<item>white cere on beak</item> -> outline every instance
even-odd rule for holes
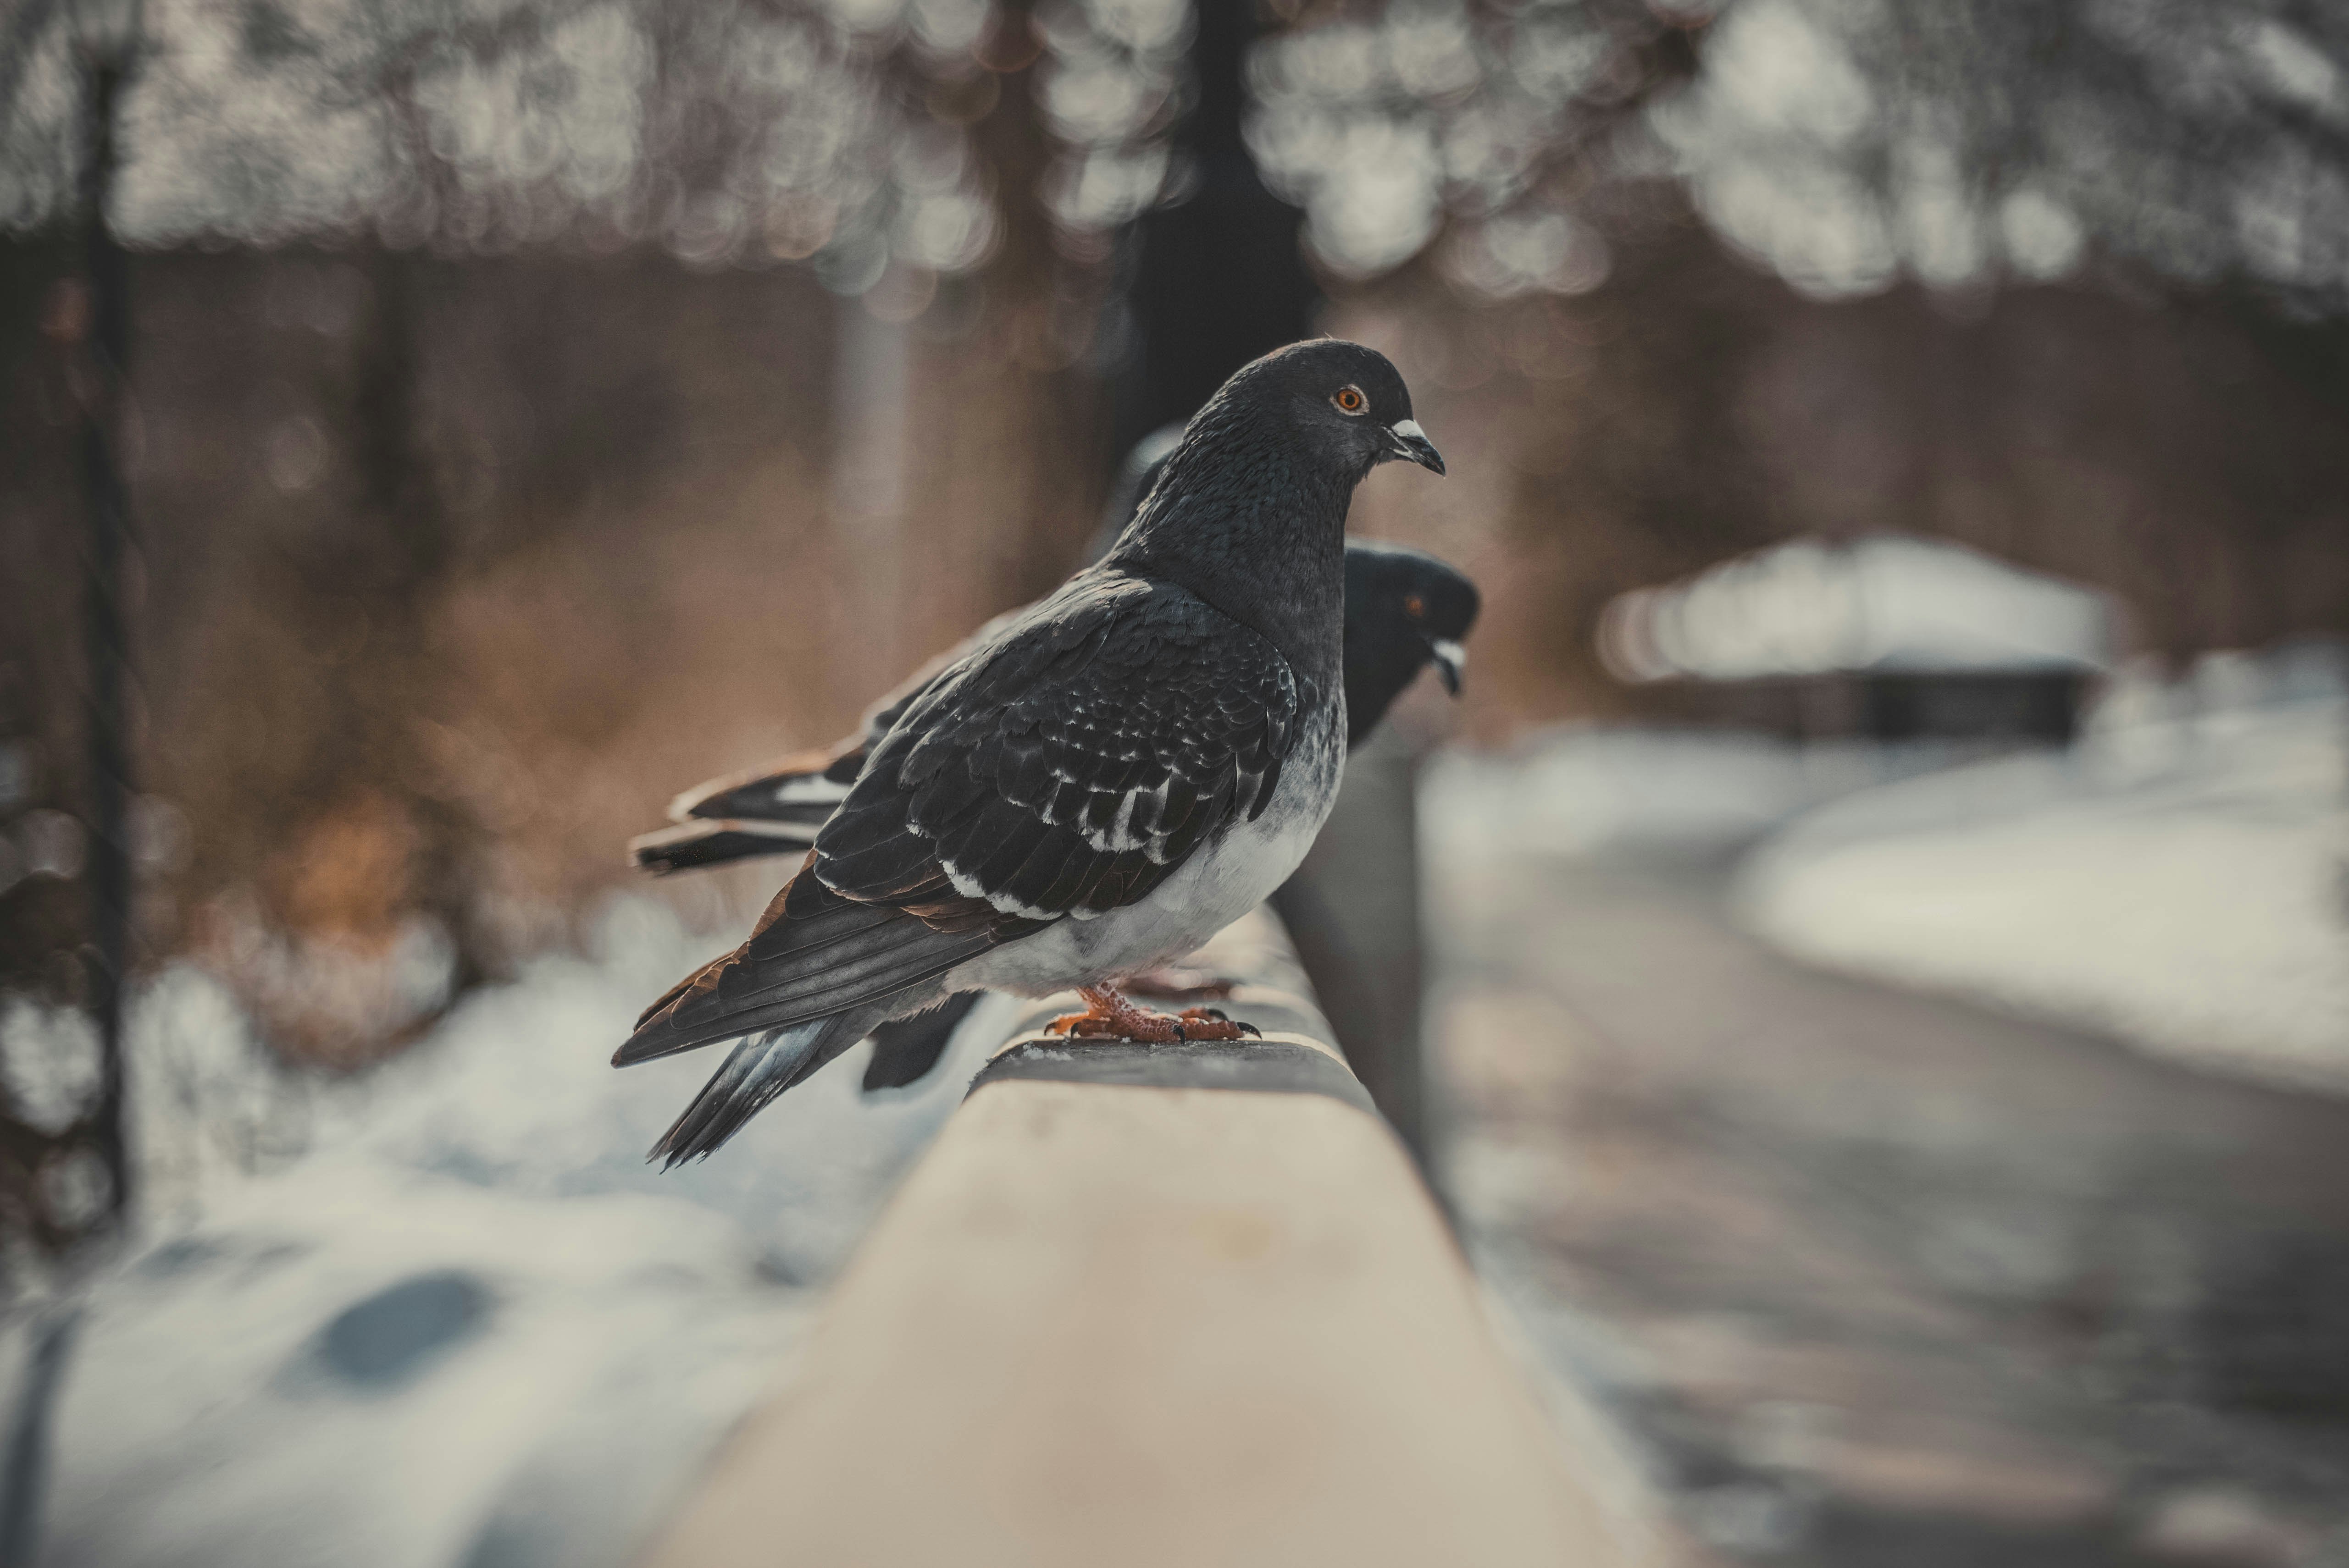
[[[1404,418],[1387,428],[1390,436],[1393,442],[1392,456],[1419,464],[1440,475],[1445,471],[1442,458],[1415,418]]]
[[[1431,639],[1430,646],[1440,679],[1450,694],[1456,697],[1460,692],[1466,657],[1464,647],[1458,640],[1446,638]]]

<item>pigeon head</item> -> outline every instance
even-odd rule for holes
[[[1402,458],[1442,472],[1442,459],[1413,417],[1409,391],[1385,356],[1356,344],[1326,338],[1296,344],[1266,355],[1237,370],[1188,423],[1151,479],[1146,467],[1134,480],[1142,499],[1102,564],[1177,582],[1238,622],[1266,635],[1314,680],[1335,675],[1343,599],[1344,526],[1354,489],[1375,465]]]
[[[1235,375],[1215,399],[1247,410],[1256,418],[1286,425],[1307,451],[1331,469],[1359,479],[1378,464],[1398,459],[1414,462],[1442,475],[1445,470],[1442,458],[1413,417],[1410,394],[1399,373],[1381,353],[1339,338],[1297,343],[1260,357]]]
[[[1435,557],[1401,546],[1355,541],[1346,552],[1344,665],[1350,740],[1353,745],[1376,726],[1392,702],[1431,662],[1449,692],[1457,696],[1464,661],[1464,641],[1481,607],[1479,592],[1467,577]]]

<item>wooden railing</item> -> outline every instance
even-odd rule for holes
[[[1657,1537],[1568,1449],[1496,1340],[1481,1295],[1413,1161],[1337,1051],[1275,923],[1261,914],[1221,939],[1202,959],[1239,984],[1225,1007],[1266,1030],[1260,1042],[1157,1047],[1071,1043],[1023,1031],[1005,1042],[841,1276],[797,1369],[734,1437],[648,1555],[658,1568],[797,1563],[814,1568],[1240,1568],[1244,1565],[1613,1565],[1661,1561]]]

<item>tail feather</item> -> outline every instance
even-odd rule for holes
[[[934,1010],[879,1025],[872,1031],[873,1053],[861,1084],[866,1093],[910,1086],[926,1077],[936,1066],[955,1033],[984,993],[973,991],[957,995]]]
[[[736,963],[759,956],[780,957],[785,953],[805,956],[901,918],[893,911],[837,899],[820,904],[814,913],[789,927],[790,944],[771,954],[753,954],[750,944],[715,958],[676,983],[640,1013],[634,1026],[638,1032],[697,991],[714,993],[724,972]],[[777,923],[780,896],[758,927],[761,934]],[[622,1067],[644,1057],[630,1057],[625,1046],[613,1063]]]
[[[771,904],[749,942],[681,982],[653,1005],[612,1059],[622,1067],[761,1031],[784,1029],[897,995],[1032,928],[1015,923],[1002,927],[943,931],[895,908],[855,903],[833,892],[805,869]]]
[[[633,863],[640,869],[662,874],[773,855],[803,853],[812,845],[823,821],[772,821],[751,820],[698,820],[641,835],[628,842]]]
[[[671,820],[736,819],[801,822],[817,827],[845,797],[864,762],[865,752],[861,738],[831,751],[800,753],[758,769],[712,780],[677,797],[668,808]]]
[[[902,938],[883,950],[860,951],[853,960],[830,965],[814,974],[797,974],[740,995],[704,996],[692,991],[642,1025],[614,1056],[614,1065],[626,1067],[763,1029],[784,1028],[895,995],[948,971],[996,944],[995,935],[984,932],[955,936],[934,933],[909,920],[890,936]]]
[[[652,1147],[647,1160],[660,1159],[665,1171],[693,1157],[707,1158],[777,1097],[804,1079],[862,1037],[870,1016],[861,1010],[772,1031],[741,1041],[679,1117]]]
[[[711,976],[726,964],[732,961],[734,954],[730,954],[712,960],[684,977],[641,1011],[633,1028],[640,1031],[675,1004],[706,976]],[[614,1066],[625,1065],[616,1057]]]
[[[654,1003],[612,1059],[622,1067],[726,1040],[739,1041],[722,1067],[657,1144],[651,1155],[675,1163],[715,1150],[756,1112],[889,1017],[935,1005],[943,995],[936,978],[1010,936],[1025,934],[1036,923],[1009,922],[992,928],[939,930],[902,910],[853,902],[826,887],[813,873],[810,862],[776,897],[747,943],[691,975]]]

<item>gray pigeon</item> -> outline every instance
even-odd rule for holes
[[[873,747],[928,683],[992,634],[998,622],[942,656],[872,709],[859,733],[826,751],[799,753],[761,769],[721,778],[679,796],[669,807],[674,826],[631,840],[630,850],[637,866],[662,874],[787,853],[802,854],[849,791]],[[1446,689],[1457,696],[1465,656],[1463,643],[1478,613],[1479,594],[1470,579],[1437,558],[1402,546],[1352,541],[1346,545],[1343,676],[1350,753],[1373,730],[1395,698],[1431,664]],[[862,1087],[869,1093],[911,1086],[933,1070],[978,993],[966,993],[927,1012],[876,1026]],[[1176,427],[1138,476],[1128,475],[1118,515],[1129,518],[1180,435]]]
[[[1024,608],[999,618],[926,666],[868,712],[858,733],[826,749],[795,753],[761,767],[713,779],[678,796],[667,809],[673,825],[630,840],[630,855],[638,869],[666,874],[773,855],[803,853],[853,786],[872,749],[929,683],[1025,612]],[[1465,657],[1464,640],[1479,610],[1479,593],[1468,577],[1433,555],[1399,545],[1355,541],[1346,544],[1342,668],[1350,752],[1371,733],[1395,699],[1431,665],[1447,691],[1458,696]]]
[[[1237,1038],[1249,1031],[1200,1008],[1174,1017],[1141,1011],[1115,992],[1114,981],[1187,954],[1281,883],[1306,852],[1334,799],[1346,731],[1341,667],[1344,522],[1353,490],[1375,465],[1400,459],[1444,470],[1387,359],[1359,345],[1320,339],[1274,352],[1239,370],[1192,421],[1147,500],[1105,558],[992,633],[915,694],[874,748],[804,861],[742,946],[688,977],[649,1007],[614,1059],[621,1067],[729,1039],[743,1040],[651,1152],[669,1164],[711,1152],[765,1105],[879,1026],[976,988],[1040,995],[1076,986],[1088,1008],[1060,1022],[1073,1036],[1154,1040]]]

